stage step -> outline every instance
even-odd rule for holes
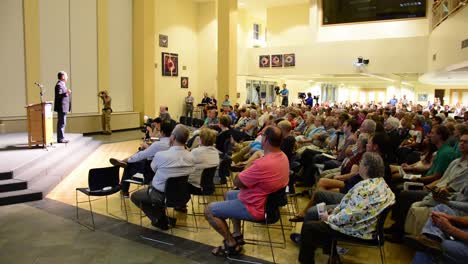
[[[5,172],[0,174],[0,184],[0,205],[27,202],[41,199],[45,196],[88,156],[98,148],[103,143],[92,138],[74,134],[70,139],[70,142],[65,145],[61,144],[48,150],[44,150],[38,153],[38,157],[23,163],[10,172]],[[11,189],[14,188],[21,188],[24,190],[18,189]]]
[[[34,201],[43,199],[42,198],[42,192],[28,189],[24,190],[22,190],[6,192],[0,193],[0,206],[5,205]]]
[[[28,185],[26,181],[19,180],[15,179],[10,179],[6,180],[0,180],[0,193],[27,189]]]
[[[0,180],[5,180],[12,179],[13,177],[13,172],[9,171],[11,172],[0,172]]]

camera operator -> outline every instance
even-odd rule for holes
[[[102,133],[108,135],[112,134],[110,123],[112,110],[111,105],[111,100],[112,100],[107,90],[105,90],[98,93],[98,98],[99,96],[102,100],[103,106],[101,119],[102,121]]]
[[[307,93],[307,98],[302,98],[302,101],[304,105],[312,107],[313,105],[313,98],[310,92]]]

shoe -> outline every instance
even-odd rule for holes
[[[173,227],[177,226],[176,225],[177,218],[176,220],[176,218],[168,217],[167,216],[169,224],[169,225]]]
[[[109,161],[112,165],[124,168],[125,168],[129,165],[127,163],[120,160],[114,158],[110,158]]]
[[[58,143],[69,143],[69,140],[65,139],[60,139],[62,140],[58,140]]]
[[[300,244],[301,239],[301,235],[298,233],[292,233],[290,236],[291,241],[295,244],[299,246]]]
[[[125,198],[129,198],[129,192],[121,191],[121,195]]]
[[[151,225],[157,228],[165,231],[169,230],[169,225],[166,223],[164,223],[160,221],[154,222],[152,220]]]
[[[290,222],[302,222],[304,221],[304,217],[299,215],[298,215],[294,216],[295,217],[289,219]]]
[[[418,251],[422,251],[425,252],[438,254],[442,253],[441,243],[435,240],[431,239],[426,236],[421,234],[416,236],[412,235],[408,235],[404,237],[404,242],[411,247],[412,247]]]

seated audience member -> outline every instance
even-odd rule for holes
[[[331,238],[336,237],[343,237],[350,236],[355,238],[369,240],[375,238],[378,217],[383,210],[394,203],[394,195],[383,179],[384,173],[384,164],[382,159],[377,153],[365,153],[362,158],[359,168],[359,173],[364,180],[355,185],[343,198],[338,206],[332,211],[330,215],[326,212],[319,216],[322,221],[308,221],[303,224],[301,232],[301,238],[299,258],[299,263],[315,263],[315,248],[322,247],[326,253],[330,248]]]
[[[291,135],[292,127],[289,121],[283,120],[276,125],[281,129],[282,135],[282,139],[280,147],[281,151],[288,157],[289,164],[293,159],[295,147],[295,137]],[[245,163],[237,164],[236,165],[237,168],[242,167],[242,169],[250,167],[255,160],[263,156],[264,154],[262,146],[258,146],[253,148],[257,150],[252,155]],[[253,143],[257,143],[255,140]],[[260,145],[261,143],[261,138],[260,139]],[[259,136],[260,138],[264,136]],[[252,148],[252,143],[251,146]]]
[[[243,237],[240,231],[240,220],[256,221],[260,221],[264,219],[264,207],[268,195],[277,191],[284,187],[288,184],[289,174],[289,164],[286,156],[280,149],[281,141],[282,137],[280,128],[274,127],[268,127],[265,132],[262,138],[262,144],[265,155],[261,158],[254,161],[252,165],[237,176],[234,181],[234,185],[241,190],[231,190],[225,194],[225,201],[210,203],[205,209],[205,216],[210,224],[223,238],[223,245],[214,249],[212,253],[217,256],[230,256],[240,254]],[[231,233],[226,222],[227,217],[231,219],[233,224],[234,232]]]
[[[147,126],[146,128],[147,132],[147,139],[149,139],[152,137],[160,137],[160,127],[162,122],[161,118],[157,117],[158,118],[153,119],[153,123],[152,121],[151,126]],[[141,147],[144,149],[148,147],[149,145],[145,144],[147,143],[142,143]]]
[[[228,153],[230,152],[229,145],[228,146],[231,136],[231,126],[230,128],[231,121],[230,117],[226,115],[219,117],[219,126],[221,130],[218,134],[216,138],[216,149],[222,153]]]
[[[135,192],[131,195],[132,202],[138,207],[142,209],[145,214],[151,221],[152,225],[160,229],[165,230],[169,229],[169,223],[175,225],[175,219],[167,217],[165,213],[165,187],[167,179],[177,177],[190,175],[194,170],[195,163],[192,154],[185,149],[185,144],[189,136],[189,129],[183,125],[179,124],[173,130],[170,137],[170,149],[156,153],[151,164],[151,168],[156,172],[151,184],[149,187]]]
[[[202,126],[210,128],[217,127],[219,123],[219,121],[217,117],[217,111],[216,109],[212,109],[207,111],[207,117],[204,122],[204,125]]]
[[[408,238],[408,244],[419,250],[416,254],[413,260],[412,264],[439,263],[465,263],[468,258],[468,216],[466,212],[461,215],[445,204],[439,204],[433,210],[430,219],[426,222],[421,235]]]
[[[119,166],[124,168],[124,172],[121,181],[121,192],[124,197],[128,197],[129,193],[129,189],[130,183],[126,182],[125,180],[131,179],[134,174],[138,173],[155,175],[153,171],[148,171],[152,169],[150,169],[147,163],[150,163],[153,159],[154,155],[159,152],[169,149],[169,138],[172,132],[173,128],[172,124],[168,122],[163,122],[160,127],[160,140],[153,143],[149,147],[142,151],[136,153],[130,157],[123,160],[119,160],[114,158],[110,158],[109,162],[115,166]],[[152,179],[145,179],[146,181],[150,181]]]
[[[236,126],[232,133],[236,133],[240,135],[242,139],[243,138],[246,139],[251,138],[256,136],[257,129],[258,124],[257,117],[257,111],[253,109],[251,109],[249,113],[250,113],[250,117],[247,121],[244,126]]]
[[[159,117],[162,121],[163,122],[169,122],[171,121],[171,117],[168,111],[168,107],[166,106],[160,106],[160,112]]]
[[[358,150],[356,154],[341,168],[341,172],[339,175],[335,175],[332,179],[325,178],[321,178],[317,183],[317,189],[322,190],[326,190],[340,192],[345,193],[354,185],[362,179],[358,174],[359,168],[359,164],[361,160],[363,154],[365,153],[368,140],[367,134],[361,134],[357,142]]]
[[[447,128],[443,126],[437,126],[432,128],[430,136],[432,142],[438,149],[436,156],[430,169],[426,174],[426,175],[420,178],[415,178],[413,181],[422,183],[431,187],[436,186],[434,182],[439,180],[447,169],[450,162],[456,159],[456,154],[452,147],[445,143],[449,136],[449,133]],[[397,202],[395,206],[392,210],[392,217],[395,221],[391,228],[387,229],[391,234],[388,238],[389,241],[396,243],[401,243],[404,232],[404,226],[408,211],[414,202],[421,201],[428,192],[423,190],[419,191],[411,190],[397,192]]]
[[[451,162],[441,179],[426,186],[431,191],[420,201],[412,204],[405,223],[405,231],[412,233],[414,233],[420,230],[422,222],[424,222],[429,210],[433,207],[442,202],[446,203],[458,199],[460,195],[456,195],[461,192],[464,187],[465,183],[468,183],[468,132],[460,138],[460,150],[463,156]],[[424,219],[413,219],[417,216]]]
[[[219,155],[218,151],[214,146],[216,139],[216,131],[207,128],[203,128],[200,132],[200,146],[196,148],[191,151],[195,165],[195,171],[190,175],[188,180],[190,188],[190,192],[193,194],[201,194],[201,186],[200,188],[201,174],[205,168],[217,167],[219,164]]]

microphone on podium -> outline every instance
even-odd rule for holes
[[[34,82],[34,84],[42,88],[43,88],[43,85],[36,82]]]

